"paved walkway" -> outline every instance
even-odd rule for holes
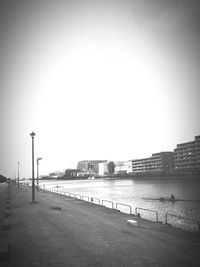
[[[0,184],[0,204],[1,212],[0,219],[2,223],[7,198],[9,198],[11,203],[10,230],[4,230],[1,226],[0,233],[1,240],[9,240],[11,247],[11,253],[9,258],[5,260],[0,259],[0,266],[11,267],[19,266],[23,267],[42,266],[40,267],[82,266],[88,267],[93,266],[97,267],[138,266],[164,266],[169,267],[200,266],[200,240],[199,235],[174,229],[166,225],[155,223],[100,206],[75,199],[50,193],[36,192],[36,199],[38,203],[30,203],[31,199],[31,189],[22,187],[18,188],[14,185]],[[133,219],[138,221],[138,228],[127,224],[127,219]],[[10,194],[8,189],[11,186]]]

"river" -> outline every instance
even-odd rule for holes
[[[56,189],[65,192],[69,192],[103,200],[112,201],[114,204],[119,203],[130,205],[134,213],[136,207],[156,211],[159,215],[159,221],[165,222],[165,214],[168,213],[196,220],[200,220],[200,179],[189,178],[185,179],[180,178],[176,179],[164,179],[107,179],[85,180],[71,180],[67,181],[57,180],[40,181],[40,187],[48,189]],[[193,229],[198,226],[191,220],[183,219],[171,216],[168,216],[168,222],[177,226],[185,227],[189,229]],[[155,219],[155,213],[143,210],[139,210],[142,217],[153,220]],[[159,197],[170,197],[172,193],[178,201],[173,202],[167,201],[160,201]],[[129,207],[119,205],[121,211],[129,213]],[[108,202],[104,205],[110,207],[110,203]]]

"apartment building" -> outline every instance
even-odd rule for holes
[[[156,174],[171,175],[169,174],[181,175],[194,173],[195,175],[200,173],[200,135],[195,136],[195,140],[185,143],[178,144],[174,151],[168,151],[156,153],[152,154],[152,156],[147,158],[131,160],[129,161],[120,161],[114,162],[115,166],[114,170],[114,174],[127,174],[131,172],[134,173],[147,173],[152,175]],[[78,162],[77,168],[82,170],[87,173],[90,173],[102,175],[107,175],[109,172],[107,164],[108,164],[108,160],[86,160]]]
[[[173,162],[174,160],[174,167],[175,171],[192,172],[200,172],[200,134],[199,136],[195,136],[195,140],[189,142],[183,143],[177,145],[176,149],[174,149]]]
[[[162,152],[158,153],[154,153],[151,157],[147,158],[132,160],[132,172],[158,172],[167,173],[173,170],[173,152]]]

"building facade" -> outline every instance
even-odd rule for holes
[[[105,162],[99,163],[99,171],[98,175],[102,176],[107,175],[108,175],[108,162],[107,161]]]
[[[118,161],[116,162],[115,163],[115,174],[124,174],[132,172],[132,162],[130,161]]]
[[[139,172],[143,173],[148,172],[153,172],[166,173],[166,174],[172,171],[173,169],[173,152],[161,152],[159,153],[153,153],[151,157],[147,158],[132,160],[132,172]]]
[[[80,169],[86,172],[90,172],[98,175],[99,173],[99,163],[107,163],[107,160],[85,160],[83,161],[79,161],[77,167],[77,169]]]
[[[200,135],[195,136],[195,140],[189,142],[178,144],[174,151],[168,151],[156,153],[152,154],[152,156],[147,158],[131,160],[129,161],[120,161],[114,162],[114,174],[118,175],[123,174],[127,174],[131,173],[145,175],[174,175],[185,175],[189,174],[200,175]],[[105,160],[86,160],[78,162],[77,168],[90,175],[108,175],[109,173],[108,165],[109,161]]]
[[[174,169],[175,171],[179,171],[193,173],[200,173],[200,135],[195,137],[195,140],[194,140],[190,142],[182,143],[177,145],[176,149],[174,149],[173,162],[174,160]]]
[[[54,171],[56,172],[49,173],[49,178],[54,179],[56,179],[64,175],[64,172],[58,171]]]

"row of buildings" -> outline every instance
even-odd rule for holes
[[[192,141],[185,143],[178,144],[174,151],[161,152],[152,154],[150,157],[146,158],[129,160],[127,161],[120,161],[94,160],[87,160],[79,161],[76,169],[68,169],[63,173],[59,173],[59,175],[54,173],[52,174],[52,178],[57,178],[53,176],[54,174],[58,178],[65,179],[72,179],[97,176],[117,175],[122,176],[122,175],[139,176],[148,176],[165,175],[170,176],[189,175],[195,176],[200,175],[200,134]]]
[[[86,173],[100,176],[112,174],[141,174],[148,174],[179,175],[200,175],[200,134],[192,141],[185,143],[178,144],[174,151],[161,152],[152,154],[151,156],[147,158],[137,159],[126,161],[110,162],[106,160],[87,160],[78,162],[77,169],[81,170]],[[111,163],[113,164],[114,168],[109,168],[112,166]]]

